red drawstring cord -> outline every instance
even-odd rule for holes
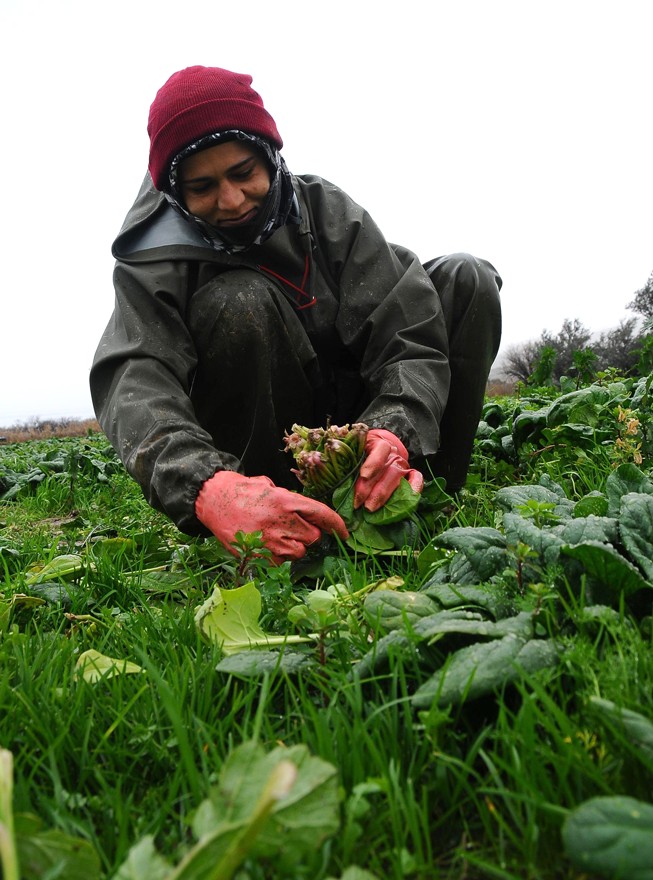
[[[307,254],[305,260],[305,264],[301,287],[299,287],[278,273],[267,267],[260,265],[257,268],[267,273],[292,289],[297,292],[298,296],[295,300],[295,306],[298,311],[313,306],[316,302],[316,298],[307,293],[305,289],[309,273],[309,259]],[[301,300],[300,296],[305,298],[309,301],[300,306]]]

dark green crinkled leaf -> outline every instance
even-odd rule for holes
[[[395,629],[407,623],[411,625],[422,618],[437,612],[439,605],[423,592],[388,590],[376,590],[366,596],[364,603],[364,611],[369,622],[374,625],[378,624],[385,630]]]
[[[472,585],[479,583],[481,579],[478,576],[470,560],[464,555],[460,553],[455,556],[450,562],[449,567],[449,579],[453,582]]]
[[[606,386],[593,385],[558,397],[550,406],[547,415],[547,427],[559,426],[568,423],[576,423],[594,427],[599,426],[603,417],[603,407],[611,403],[614,396]]]
[[[653,722],[640,713],[617,706],[614,702],[597,697],[590,697],[590,704],[604,718],[615,723],[620,730],[624,733],[629,743],[641,754],[643,759],[649,766],[653,767]]]
[[[444,548],[435,547],[432,543],[428,543],[419,553],[417,559],[417,563],[418,571],[421,576],[425,576],[430,573],[432,577],[435,570],[447,564],[451,556]]]
[[[593,541],[589,541],[578,545],[563,545],[561,552],[566,555],[580,561],[587,573],[601,583],[609,587],[617,598],[621,593],[629,595],[643,588],[651,587],[638,571],[636,567],[609,545]]]
[[[608,511],[608,499],[604,494],[598,491],[593,491],[586,495],[577,502],[573,510],[573,516],[576,518],[583,518],[591,515],[603,517],[607,515]]]
[[[610,625],[622,627],[628,623],[624,620],[620,612],[615,608],[604,605],[598,604],[594,605],[585,605],[580,608],[575,620],[585,631],[589,629],[594,632],[598,632],[601,627]]]
[[[604,440],[612,439],[609,432],[589,425],[574,423],[545,428],[542,434],[543,439],[549,444],[554,446],[561,445],[589,450]]]
[[[626,796],[604,796],[590,799],[571,812],[562,826],[562,837],[565,853],[577,867],[586,872],[595,872],[600,877],[612,880],[653,880],[653,805]]]
[[[4,470],[0,474],[0,501],[6,501],[11,500],[24,490],[30,491],[33,486],[43,481],[46,477],[45,472],[38,468],[26,474],[16,473]]]
[[[52,604],[60,604],[63,608],[68,609],[71,607],[75,598],[84,598],[88,595],[86,590],[79,586],[74,584],[67,584],[59,582],[42,582],[44,583],[35,584],[30,587],[30,595],[37,596]]]
[[[438,602],[443,608],[448,609],[463,607],[468,608],[472,607],[482,609],[489,612],[493,617],[498,618],[505,616],[506,600],[490,588],[486,589],[468,585],[447,583],[435,583],[431,581],[423,586],[423,591],[430,597]]]
[[[614,544],[619,540],[619,527],[616,519],[608,517],[590,515],[585,517],[577,517],[551,529],[565,544],[578,544],[588,541],[595,541]]]
[[[506,421],[506,417],[502,408],[499,404],[493,402],[489,402],[484,405],[482,412],[482,420],[489,424],[491,427],[495,428],[502,424]]]
[[[475,644],[461,649],[450,656],[449,662],[418,689],[412,699],[413,705],[420,709],[427,708],[435,702],[441,707],[485,696],[504,686],[519,680],[522,676],[557,664],[559,652],[552,640],[533,639],[528,641],[511,634],[500,639]]]
[[[446,564],[439,566],[429,581],[429,585],[433,584],[452,583],[463,585],[474,585],[479,583],[479,579],[468,559],[462,554],[458,553],[450,560]]]
[[[478,439],[476,442],[476,448],[482,453],[490,456],[501,457],[504,451],[502,442],[503,438],[490,437],[492,438]]]
[[[292,651],[266,651],[260,650],[252,651],[248,650],[223,658],[216,666],[216,671],[244,678],[254,678],[266,674],[278,672],[292,674],[311,666],[315,662],[310,654]]]
[[[515,454],[515,447],[514,440],[511,434],[501,437],[501,448],[504,454],[509,458],[513,458]]]
[[[546,504],[555,505],[551,512],[560,519],[572,516],[574,504],[570,501],[545,486],[534,484],[530,485],[503,487],[495,495],[495,501],[503,510],[516,513],[530,501]]]
[[[560,554],[560,550],[564,543],[552,530],[539,528],[533,521],[513,513],[504,513],[504,526],[508,543],[514,546],[520,542],[531,548],[545,564],[551,565],[557,562]]]
[[[639,564],[648,580],[653,582],[653,495],[641,493],[629,493],[621,498],[621,508],[619,522],[621,541],[631,558]]]
[[[627,395],[628,395],[633,386],[630,380],[625,381],[619,380],[608,384],[608,388],[614,400],[615,399],[622,399]]]
[[[419,536],[419,528],[416,522],[409,518],[395,523],[389,523],[382,526],[383,535],[390,541],[395,549],[400,549],[405,546],[412,549],[417,543]]]
[[[646,404],[646,398],[650,395],[651,387],[653,380],[653,374],[648,374],[639,378],[635,383],[633,387],[630,404],[632,408],[637,409]]]
[[[621,508],[621,500],[624,495],[631,493],[653,494],[653,484],[635,464],[625,462],[609,474],[606,481],[606,493],[609,504],[608,515],[613,516],[618,516]]]
[[[539,477],[538,485],[540,485],[557,495],[559,499],[565,502],[567,501],[567,495],[563,487],[558,483],[548,474],[544,473]]]
[[[514,635],[525,640],[533,637],[532,615],[527,612],[496,622],[486,620],[482,615],[469,611],[443,611],[422,619],[415,624],[414,631],[418,637],[431,640],[452,633],[463,635],[472,635],[487,639],[501,639],[508,635]]]
[[[447,530],[432,541],[435,545],[462,552],[472,568],[477,578],[476,582],[482,582],[488,580],[494,575],[503,570],[507,563],[506,540],[504,535],[496,529],[485,527],[460,527]]]
[[[417,647],[415,639],[408,636],[404,630],[397,629],[392,631],[374,643],[372,647],[353,668],[353,672],[356,677],[364,679],[375,674],[379,668],[385,666],[391,658],[398,655],[406,658],[417,655]]]
[[[505,548],[506,544],[505,538],[499,530],[488,527],[456,527],[442,533],[434,539],[434,544],[456,550],[468,550],[485,549],[489,547]]]
[[[451,504],[451,497],[446,491],[446,482],[442,477],[438,477],[432,480],[426,480],[420,497],[419,506],[420,513],[427,511],[438,511]]]
[[[513,422],[513,436],[514,442],[517,447],[524,443],[537,438],[546,424],[548,408],[542,408],[537,410],[525,411],[516,416]]]

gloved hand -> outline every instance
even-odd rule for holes
[[[417,470],[410,468],[408,461],[408,453],[402,441],[393,433],[384,429],[369,429],[365,446],[365,457],[354,487],[354,508],[359,508],[363,505],[368,511],[373,512],[381,508],[399,485],[402,478],[406,478],[415,491],[421,492],[424,484],[423,475]]]
[[[218,472],[203,484],[196,500],[195,511],[198,518],[231,552],[237,553],[231,545],[237,531],[250,532],[261,531],[264,543],[271,552],[273,561],[278,565],[286,559],[296,560],[305,555],[307,546],[319,540],[322,531],[337,534],[343,541],[349,534],[342,518],[333,510],[321,502],[276,486],[267,476],[248,477],[226,469]]]

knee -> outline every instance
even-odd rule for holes
[[[441,256],[424,265],[437,289],[443,288],[453,284],[461,291],[473,294],[479,291],[486,292],[491,296],[499,294],[502,284],[502,280],[496,269],[490,262],[465,252],[460,252]]]
[[[500,313],[500,294],[502,280],[494,266],[486,260],[465,252],[459,252],[439,257],[424,265],[439,295],[445,309],[466,310],[470,305],[492,313]]]
[[[425,267],[437,291],[441,301],[450,342],[459,335],[464,327],[482,327],[491,341],[491,348],[497,351],[501,333],[501,312],[500,291],[502,282],[495,267],[486,260],[480,259],[469,253],[461,252],[442,256],[426,264]]]
[[[247,324],[256,323],[256,318],[267,313],[269,309],[274,308],[274,301],[270,285],[258,272],[253,272],[246,269],[235,269],[220,274],[196,290],[191,299],[189,307],[189,322],[193,327],[204,328],[217,324],[223,326],[227,323]]]
[[[188,324],[192,334],[198,341],[209,335],[236,335],[240,337],[256,335],[262,332],[271,311],[276,311],[273,293],[267,280],[256,272],[245,270],[230,270],[219,275],[199,288],[193,295],[190,301],[188,313]]]

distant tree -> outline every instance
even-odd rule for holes
[[[626,307],[636,312],[648,320],[653,320],[653,271],[650,275],[644,286],[635,292],[634,299]]]
[[[501,370],[506,376],[522,382],[526,384],[529,380],[532,373],[539,358],[542,347],[539,342],[532,341],[521,344],[512,346],[507,349],[504,354],[501,366]]]
[[[561,330],[554,335],[547,331],[543,331],[540,341],[541,348],[550,347],[556,351],[557,356],[553,371],[553,378],[558,381],[562,375],[568,375],[573,371],[574,363],[574,353],[585,349],[591,338],[591,332],[577,319],[572,320],[566,319],[563,323]]]
[[[586,381],[590,371],[612,366],[627,370],[637,362],[636,350],[639,340],[635,332],[636,318],[625,322],[617,330],[602,334],[590,345],[592,334],[578,319],[566,319],[557,334],[545,330],[538,340],[511,347],[505,353],[502,364],[503,373],[526,384],[535,385],[558,384],[561,376],[566,375],[577,376],[582,382]]]
[[[639,359],[639,353],[642,343],[642,336],[637,330],[637,318],[630,318],[622,321],[617,328],[600,333],[591,346],[598,357],[597,370],[604,370],[612,367],[624,374],[631,372],[637,367]]]

